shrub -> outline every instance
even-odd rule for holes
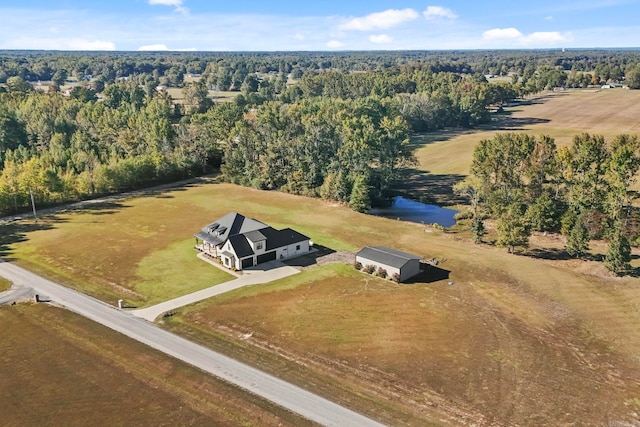
[[[354,261],[354,265],[355,269],[360,270],[362,270],[363,266],[360,262],[356,261],[355,263]]]
[[[394,273],[392,276],[392,280],[397,283],[401,282],[400,281],[400,277],[399,273]]]
[[[474,218],[473,217],[473,213],[471,210],[467,209],[466,210],[462,210],[458,212],[454,215],[454,217],[456,221],[460,221],[470,219]]]
[[[380,267],[379,267],[376,272],[376,276],[380,277],[381,278],[386,278],[387,276],[387,272],[384,268]]]
[[[364,267],[362,271],[366,272],[364,273],[372,274],[376,270],[375,266],[371,265],[368,265]]]

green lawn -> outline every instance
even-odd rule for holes
[[[192,238],[182,241],[178,241],[160,250],[155,251],[148,255],[139,262],[136,274],[140,279],[133,284],[134,291],[147,297],[144,305],[150,305],[199,290],[205,287],[211,286],[234,279],[236,277],[225,272],[196,257],[193,246],[194,242]]]

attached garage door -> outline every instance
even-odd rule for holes
[[[245,258],[247,259],[243,259],[241,263],[243,269],[248,267],[252,267],[253,265],[253,258]]]
[[[259,264],[273,260],[277,259],[276,258],[276,252],[274,251],[260,255],[258,255],[257,259],[257,263]]]

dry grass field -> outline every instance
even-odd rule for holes
[[[251,287],[180,311],[167,326],[193,339],[238,357],[394,425],[422,425],[428,420],[437,424],[552,425],[571,424],[598,425],[610,421],[631,421],[640,410],[640,292],[636,278],[612,278],[599,262],[551,260],[513,255],[495,247],[473,245],[462,235],[426,231],[421,225],[367,216],[328,202],[272,192],[264,192],[211,181],[77,213],[69,212],[40,222],[40,230],[24,234],[22,241],[7,245],[5,253],[22,264],[62,279],[73,278],[73,286],[97,295],[110,295],[115,288],[139,293],[141,300],[153,298],[153,283],[141,290],[135,286],[141,266],[156,253],[170,252],[204,224],[234,209],[278,227],[290,226],[310,236],[316,243],[338,250],[354,250],[366,244],[385,244],[439,260],[449,278],[433,281],[428,276],[410,285],[398,285],[358,273],[347,266],[332,265],[307,269],[303,273],[277,283]],[[193,275],[194,264],[174,263],[174,277]],[[193,249],[187,245],[177,250],[184,255],[195,260]],[[203,263],[213,279],[219,271]]]
[[[0,346],[0,424],[8,426],[76,426],[179,425],[260,426],[305,425],[306,421],[266,402],[247,394],[182,363],[169,358],[121,335],[62,309],[43,305],[22,304],[15,306],[0,307],[0,321],[4,327]]]
[[[414,198],[422,198],[426,201],[446,205],[454,205],[461,201],[452,197],[450,189],[453,184],[469,173],[475,146],[481,139],[491,139],[496,133],[513,132],[521,132],[536,135],[549,135],[554,138],[558,146],[569,145],[574,136],[583,132],[601,134],[609,141],[620,133],[640,134],[640,91],[619,89],[602,89],[574,90],[549,94],[530,99],[505,109],[505,114],[495,115],[492,122],[477,129],[452,129],[426,134],[415,135],[412,139],[417,148],[416,155],[419,165],[409,173],[406,184],[402,190]]]
[[[421,168],[436,174],[468,174],[472,159],[473,149],[479,140],[492,138],[497,132],[523,132],[538,135],[551,135],[559,146],[569,144],[574,135],[584,132],[602,134],[608,140],[622,133],[640,133],[640,91],[635,91],[620,89],[610,89],[604,90],[590,89],[554,93],[524,101],[520,105],[506,108],[507,115],[498,115],[492,124],[473,130],[449,130],[417,137],[414,142],[420,146],[417,155]]]
[[[313,267],[283,281],[246,288],[180,310],[164,326],[393,425],[536,425],[640,425],[640,289],[637,277],[613,278],[600,262],[557,258],[541,248],[563,248],[561,237],[534,235],[529,256],[508,254],[504,249],[472,244],[465,234],[444,233],[419,225],[359,214],[337,204],[280,193],[259,191],[211,181],[49,217],[35,224],[29,222],[0,226],[0,252],[26,266],[112,303],[121,295],[142,304],[221,281],[218,270],[197,261],[189,240],[201,226],[233,210],[279,227],[289,226],[311,237],[315,243],[336,250],[356,250],[365,245],[387,245],[441,261],[411,284],[399,285],[359,273],[347,265],[333,264]],[[598,117],[621,108],[638,109],[640,93],[619,90],[555,95],[518,107],[507,119],[510,129],[549,134],[567,143],[574,132],[587,131],[612,136],[620,132],[633,132],[637,124],[613,116],[603,125]],[[497,131],[488,129],[473,132],[442,132],[424,143],[419,152],[423,170],[434,170],[443,177],[466,174],[474,144]],[[571,115],[593,110],[593,127]],[[597,257],[605,248],[595,241],[591,252]],[[640,270],[640,253],[634,249],[633,267]]]

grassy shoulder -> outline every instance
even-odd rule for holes
[[[0,277],[0,292],[4,291],[8,289],[12,286],[12,282],[2,277]]]
[[[285,410],[203,373],[198,370],[68,311],[44,305],[27,304],[0,308],[0,320],[5,327],[2,350],[3,362],[0,366],[0,412],[6,425],[47,425],[54,419],[56,425],[192,425],[251,426],[312,425],[309,422]],[[36,401],[37,410],[31,409]]]

